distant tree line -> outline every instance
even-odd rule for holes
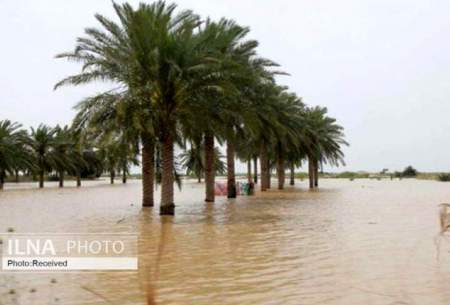
[[[137,160],[127,144],[109,142],[105,139],[98,141],[91,139],[84,134],[75,131],[67,126],[62,127],[58,126],[53,128],[41,124],[36,129],[32,128],[28,131],[22,128],[21,124],[7,120],[0,121],[0,187],[2,189],[7,175],[13,176],[18,183],[20,175],[31,177],[39,182],[39,187],[43,188],[46,177],[56,177],[60,187],[64,187],[64,181],[66,174],[75,177],[77,186],[81,186],[81,178],[98,178],[103,172],[109,172],[113,180],[116,171],[121,173],[125,183],[130,164],[137,164]]]

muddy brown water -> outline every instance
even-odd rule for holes
[[[219,198],[216,203],[203,203],[203,185],[185,181],[182,192],[176,192],[176,217],[159,217],[156,209],[141,209],[140,204],[141,189],[140,181],[131,181],[126,185],[108,185],[106,181],[87,182],[80,190],[72,186],[60,190],[53,184],[43,190],[32,189],[30,184],[10,185],[0,194],[0,233],[11,227],[18,233],[37,232],[135,233],[139,235],[139,272],[80,273],[76,274],[0,274],[0,304],[146,304],[146,291],[149,291],[157,304],[331,304],[335,305],[370,304],[450,304],[450,239],[443,237],[438,258],[434,238],[438,232],[437,204],[450,201],[450,184],[431,181],[408,180],[398,181],[354,180],[321,180],[321,190],[312,192],[306,190],[306,181],[298,183],[294,188],[230,200]]]

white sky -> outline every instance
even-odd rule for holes
[[[450,171],[450,102],[450,32],[450,1],[426,0],[353,0],[306,0],[298,1],[276,0],[179,0],[179,8],[191,8],[200,15],[215,18],[225,16],[251,28],[251,38],[256,38],[260,43],[259,54],[279,62],[291,76],[280,78],[280,82],[287,85],[309,104],[328,106],[331,115],[336,117],[343,126],[351,146],[345,149],[348,170],[363,170],[400,169],[410,164],[423,171]],[[79,66],[53,58],[56,53],[73,49],[77,36],[82,36],[84,27],[97,25],[93,16],[96,12],[112,17],[111,0],[38,0],[0,0],[0,68],[0,118],[22,122],[25,127],[36,126],[41,122],[52,125],[69,123],[74,114],[72,106],[83,97],[100,90],[99,85],[84,87],[66,87],[54,92],[51,87],[61,78],[78,71]]]

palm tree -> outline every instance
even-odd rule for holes
[[[108,137],[101,140],[99,144],[99,154],[105,167],[106,171],[109,172],[110,178],[110,184],[114,184],[115,179],[116,175],[116,171],[119,167],[120,151],[120,144],[111,137]]]
[[[287,155],[287,160],[289,168],[290,174],[290,185],[293,186],[295,185],[295,169],[301,167],[302,165],[302,161],[305,157],[304,150],[299,150],[301,151],[295,150],[290,150]]]
[[[343,127],[342,127],[336,123],[336,119],[327,116],[327,108],[316,106],[318,107],[309,108],[306,112],[306,122],[308,126],[309,124],[307,137],[311,143],[310,148],[307,153],[309,166],[309,182],[310,188],[318,187],[318,182],[319,176],[318,174],[319,164],[326,163],[336,166],[344,164],[344,154],[341,149],[341,147],[348,144],[344,139]]]
[[[252,137],[252,142],[259,155],[261,171],[261,191],[266,191],[270,186],[270,155],[272,152],[272,146],[276,137],[275,133],[283,127],[278,121],[277,113],[279,100],[277,98],[280,89],[272,82],[261,82],[253,88],[253,90],[249,92],[249,99],[251,103],[249,107],[252,111],[244,111],[246,128],[249,130]],[[253,110],[258,109],[258,111]]]
[[[215,147],[214,152],[214,163],[213,161],[214,167],[214,175],[223,175],[228,171],[226,162],[223,161],[224,156],[221,152],[219,148],[220,147]]]
[[[201,178],[204,174],[205,168],[205,159],[204,150],[201,144],[191,144],[191,147],[179,155],[182,167],[186,169],[186,175],[195,175],[199,183],[201,182]],[[215,147],[214,152],[214,161],[213,163],[214,175],[224,175],[227,171],[227,166],[223,160],[224,156],[220,151],[219,147]]]
[[[37,129],[31,128],[31,131],[29,145],[33,159],[33,163],[37,172],[39,176],[39,188],[44,188],[44,178],[46,173],[52,170],[58,162],[63,163],[57,160],[57,155],[55,155],[54,150],[55,141],[54,137],[57,130],[50,127],[46,125],[40,124]]]
[[[73,166],[69,171],[72,175],[76,177],[76,186],[81,187],[82,172],[88,170],[91,164],[89,162],[90,158],[86,158],[89,153],[88,146],[86,142],[86,135],[81,132],[76,130],[72,127],[70,134],[70,141],[71,143],[69,151],[69,157],[72,162]]]
[[[18,168],[25,168],[30,165],[28,152],[25,145],[27,141],[27,135],[25,131],[21,129],[22,125],[8,120],[0,121],[0,190],[3,189],[5,177],[7,173],[12,174],[16,172]]]
[[[149,58],[148,53],[152,51],[148,49],[146,54],[141,51],[144,46],[139,45],[139,38],[144,30],[149,31],[149,35],[155,34],[148,25],[153,23],[152,19],[140,27],[136,25],[143,19],[148,6],[142,5],[139,10],[141,13],[135,12],[128,4],[120,5],[114,4],[114,8],[122,23],[118,24],[99,14],[96,15],[96,19],[101,25],[103,29],[89,28],[85,30],[86,37],[79,38],[74,51],[60,54],[56,58],[63,58],[82,63],[83,67],[80,73],[63,79],[55,85],[55,89],[64,85],[80,85],[100,80],[111,82],[118,85],[116,88],[85,99],[77,105],[78,113],[75,124],[82,128],[103,127],[105,121],[115,121],[140,137],[142,142],[143,206],[150,207],[154,204],[153,198],[155,129],[153,118],[154,91],[152,90],[154,79],[148,77],[153,74],[154,66],[148,62]],[[149,41],[145,37],[141,42]]]
[[[276,138],[275,151],[278,182],[278,189],[283,189],[285,180],[285,169],[286,167],[285,162],[289,155],[297,153],[305,145],[305,141],[303,133],[306,124],[304,116],[304,105],[301,100],[294,93],[281,92],[279,96],[279,105],[277,114],[278,118],[278,121],[282,127],[276,130]]]
[[[238,139],[245,137],[252,147],[251,154],[244,157],[246,161],[261,159],[261,191],[270,188],[270,169],[276,162],[280,188],[284,188],[284,174],[287,161],[293,175],[293,165],[299,163],[306,154],[311,158],[311,173],[317,172],[319,162],[341,162],[342,153],[329,141],[318,131],[326,128],[309,123],[301,109],[303,105],[295,95],[288,94],[285,88],[276,85],[273,75],[282,73],[268,69],[277,65],[269,60],[256,56],[257,41],[244,40],[250,30],[224,18],[216,22],[207,19],[203,21],[191,11],[175,12],[177,6],[159,1],[151,4],[140,4],[135,8],[128,4],[112,4],[119,21],[113,21],[99,14],[95,16],[101,28],[86,28],[84,37],[79,38],[74,51],[56,56],[82,63],[81,73],[63,79],[54,86],[87,84],[99,80],[114,84],[114,88],[83,100],[77,107],[78,113],[74,121],[77,131],[82,130],[96,138],[110,137],[116,146],[118,138],[122,136],[124,152],[141,145],[142,162],[143,206],[153,206],[154,178],[162,183],[160,215],[173,215],[175,210],[174,197],[174,182],[178,176],[174,146],[186,147],[186,142],[190,141],[194,145],[181,157],[189,173],[195,173],[198,177],[205,176],[205,201],[214,201],[214,189],[217,161],[216,141],[227,146],[227,176],[229,197],[235,197],[236,192],[234,167],[235,155],[238,150]],[[109,160],[110,173],[118,169],[126,175],[127,154],[122,154],[124,162]],[[338,134],[333,134],[335,143],[343,144]],[[255,167],[254,174],[257,183],[257,171]]]
[[[145,118],[152,117],[151,123],[142,126],[142,135],[156,136],[162,144],[162,185],[160,214],[174,214],[173,189],[173,146],[181,116],[189,105],[187,99],[204,91],[213,92],[218,90],[214,85],[218,76],[209,67],[216,65],[205,46],[211,39],[200,39],[195,31],[200,24],[199,18],[190,11],[184,11],[174,15],[175,5],[167,5],[161,0],[150,5],[141,3],[136,10],[128,4],[119,5],[114,3],[114,9],[121,23],[116,23],[100,15],[96,15],[97,20],[103,25],[104,31],[90,28],[85,30],[89,38],[81,38],[74,52],[61,54],[58,56],[82,62],[85,67],[81,73],[62,80],[56,85],[72,84],[76,85],[97,80],[108,80],[119,84],[129,94],[144,107],[136,107],[138,113],[145,113]],[[145,149],[145,142],[154,142],[155,138],[143,140]]]
[[[137,143],[134,143],[125,137],[124,136],[119,139],[118,153],[119,161],[119,168],[122,175],[122,182],[123,184],[127,183],[127,176],[129,173],[130,164],[135,165],[140,164],[137,158],[138,152],[138,147]]]
[[[67,125],[63,127],[56,126],[53,140],[53,153],[55,162],[54,167],[58,174],[59,182],[59,187],[63,188],[64,184],[64,175],[66,171],[71,173],[75,172],[77,167],[81,164],[81,157],[74,152],[75,148],[75,144],[73,140],[72,132]]]
[[[247,179],[249,183],[254,183],[255,181],[252,175],[252,162],[253,158],[257,153],[255,146],[251,141],[251,134],[248,134],[248,130],[244,130],[244,134],[240,137],[236,139],[236,153],[238,158],[243,162],[247,162]]]
[[[201,179],[204,174],[204,157],[201,144],[199,140],[192,142],[190,148],[181,153],[179,157],[180,157],[181,163],[184,169],[186,169],[186,175],[194,175],[197,177],[198,183],[201,183]]]

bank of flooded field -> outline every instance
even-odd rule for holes
[[[139,272],[76,273],[70,274],[0,274],[0,304],[146,304],[146,291],[160,304],[355,304],[448,304],[450,300],[448,285],[450,278],[450,239],[442,239],[438,261],[434,239],[438,231],[437,204],[450,201],[450,187],[445,183],[415,180],[352,180],[323,179],[320,191],[307,191],[305,182],[297,182],[296,188],[289,188],[281,192],[271,191],[251,197],[239,197],[232,201],[220,196],[216,203],[204,203],[204,185],[189,181],[184,183],[182,192],[176,192],[176,216],[160,218],[158,209],[141,209],[141,181],[132,181],[127,185],[108,185],[106,181],[87,182],[79,189],[72,187],[61,189],[50,187],[42,190],[32,189],[23,184],[18,187],[9,183],[0,195],[0,232],[6,232],[10,228],[19,233],[135,233],[139,235]]]

